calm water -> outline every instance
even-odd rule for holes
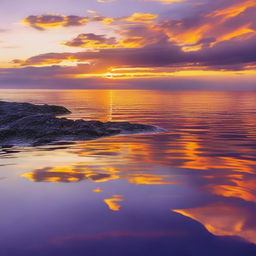
[[[156,125],[166,129],[165,133],[138,135],[120,136],[66,145],[47,146],[34,148],[16,148],[0,150],[0,200],[1,204],[0,219],[0,256],[99,256],[103,255],[142,256],[208,256],[223,255],[256,256],[256,93],[248,92],[196,92],[148,91],[36,91],[30,90],[22,91],[0,90],[0,100],[56,104],[65,106],[74,111],[70,118],[95,119],[105,121],[129,121]]]

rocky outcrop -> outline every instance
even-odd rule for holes
[[[139,124],[134,124],[127,122],[108,122],[104,123],[99,121],[74,120],[56,117],[57,116],[72,113],[67,109],[61,106],[43,105],[35,105],[28,103],[13,103],[0,101],[0,147],[7,147],[17,145],[29,146],[44,145],[59,141],[81,141],[99,138],[99,137],[110,136],[120,134],[138,133],[145,132],[152,132],[156,130],[154,126]]]

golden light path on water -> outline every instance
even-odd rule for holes
[[[71,118],[95,119],[103,121],[129,121],[156,125],[165,129],[162,133],[119,136],[67,145],[56,145],[31,148],[3,150],[1,156],[3,181],[16,190],[14,183],[18,186],[31,186],[35,184],[31,189],[37,191],[37,186],[48,190],[50,184],[63,191],[69,185],[86,188],[86,199],[90,205],[92,199],[107,207],[100,211],[126,212],[130,209],[145,210],[172,212],[199,222],[212,234],[218,236],[237,236],[256,244],[256,225],[254,217],[256,213],[256,178],[255,174],[256,160],[256,93],[246,92],[199,92],[141,91],[47,91],[40,92],[29,90],[20,94],[10,91],[3,91],[1,98],[5,100],[14,100],[63,105],[72,110]]]

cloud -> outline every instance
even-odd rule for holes
[[[139,48],[131,49],[127,48],[121,49],[104,49],[94,52],[89,52],[65,53],[51,53],[38,55],[30,58],[26,60],[14,60],[15,63],[19,63],[23,66],[27,66],[51,64],[58,64],[65,60],[85,61],[94,62],[108,63],[110,65],[121,65],[130,66],[134,65],[143,66],[163,66],[177,61],[180,62],[184,53],[181,52],[178,47],[170,47],[168,48]]]
[[[88,17],[84,17],[72,15],[67,16],[55,14],[45,14],[47,15],[42,15],[38,16],[32,15],[25,18],[22,22],[25,24],[29,25],[34,28],[40,30],[44,30],[48,28],[60,27],[62,26],[66,27],[71,26],[80,26],[85,24],[89,21]]]
[[[127,80],[113,79],[108,79],[109,75],[97,76],[93,76],[89,67],[73,67],[75,68],[60,66],[49,66],[47,67],[32,67],[0,69],[0,87],[8,89],[12,88],[51,89],[123,89],[143,89],[182,90],[235,90],[256,90],[255,83],[255,72],[254,75],[225,74],[222,76],[218,77],[218,73],[213,76],[208,74],[204,76],[200,74],[197,76],[175,76],[173,73],[168,76],[157,75],[156,73],[150,73],[146,76],[136,75],[131,79]],[[88,76],[79,76],[82,74],[88,74]],[[153,69],[152,72],[156,72]]]
[[[254,37],[256,34],[256,18],[253,17],[256,10],[256,2],[249,0],[240,1],[236,0],[228,4],[224,1],[223,5],[217,4],[214,6],[210,5],[211,9],[205,9],[198,14],[177,20],[159,17],[159,15],[147,13],[135,13],[127,17],[117,17],[115,18],[102,16],[97,14],[92,15],[91,17],[87,18],[87,22],[101,22],[107,24],[111,24],[115,23],[115,25],[110,27],[111,30],[120,36],[119,42],[115,44],[115,47],[124,48],[137,48],[165,42],[166,46],[175,44],[181,47],[183,51],[197,51],[203,48],[209,48],[220,42],[232,40],[241,41]],[[86,41],[85,46],[83,46],[82,40],[79,35],[77,38],[77,46],[92,48],[96,46]],[[50,26],[64,26],[61,22],[52,22]],[[112,48],[107,44],[103,44],[101,48]],[[73,39],[69,42],[64,44],[68,46],[73,44]],[[49,24],[44,25],[49,27]]]
[[[140,48],[151,45],[161,45],[159,44],[171,45],[168,42],[168,37],[160,31],[154,30],[156,31],[150,29],[150,26],[146,26],[145,24],[133,24],[132,26],[126,25],[128,26],[123,26],[123,29],[116,31],[117,37],[108,37],[105,35],[97,35],[93,33],[83,34],[78,35],[77,37],[69,41],[62,43],[63,45],[73,47],[93,48],[97,49],[114,48]]]
[[[17,59],[12,62],[19,67],[19,71],[10,70],[0,71],[2,77],[13,76],[15,73],[17,77],[31,73],[34,66],[33,72],[39,76],[44,72],[55,78],[100,78],[104,77],[111,78],[139,78],[170,77],[175,73],[182,72],[187,75],[192,71],[199,76],[201,71],[230,71],[242,74],[248,71],[256,72],[256,20],[255,16],[256,4],[255,0],[206,0],[204,4],[198,5],[198,13],[193,12],[188,16],[176,19],[168,17],[168,12],[164,16],[148,13],[134,13],[129,16],[121,17],[106,17],[93,12],[87,17],[55,15],[29,16],[26,20],[29,25],[41,30],[55,27],[78,26],[92,22],[100,22],[108,25],[103,28],[109,28],[113,36],[91,33],[82,33],[71,39],[60,44],[67,46],[86,48],[90,51],[51,53],[40,54],[23,60]],[[40,69],[45,66],[53,66],[52,70]],[[191,5],[196,6],[196,0],[191,0]],[[73,65],[76,67],[69,67],[65,65]]]
[[[217,44],[214,47],[202,49],[201,51],[195,52],[190,54],[196,58],[196,60],[201,62],[204,65],[213,66],[220,65],[218,66],[225,65],[228,70],[228,68],[232,69],[232,65],[236,65],[242,69],[246,68],[246,64],[252,63],[256,64],[256,35],[254,37],[243,41],[231,40],[224,41]]]
[[[77,37],[70,41],[68,41],[62,44],[64,45],[72,47],[76,47],[95,48],[111,48],[116,47],[117,43],[117,41],[114,37],[110,37],[108,38],[104,35],[97,35],[93,33],[89,33],[85,34],[81,34],[77,36]]]
[[[68,16],[57,14],[49,14],[41,15],[35,16],[37,15],[31,15],[23,19],[22,22],[23,24],[28,25],[38,30],[45,30],[47,29],[61,27],[80,26],[84,25],[90,22],[101,22],[107,24],[111,24],[115,22],[124,23],[151,23],[159,16],[154,14],[148,13],[135,13],[130,16],[112,18],[114,17],[107,17],[97,14],[94,11],[91,16],[84,16],[68,15]]]
[[[156,24],[154,28],[155,30],[159,30],[166,34],[169,38],[169,40],[184,47],[183,49],[188,51],[191,50],[197,50],[206,46],[212,46],[219,42],[233,39],[240,40],[246,39],[255,36],[256,32],[255,28],[256,24],[256,18],[254,18],[253,14],[256,10],[256,2],[251,0],[247,1],[241,1],[237,3],[229,5],[225,7],[220,7],[214,10],[208,10],[196,15],[178,20],[165,19]],[[206,39],[207,44],[204,43]]]
[[[115,32],[120,34],[120,45],[125,48],[133,48],[144,47],[152,45],[165,45],[165,47],[169,47],[171,44],[167,35],[160,30],[154,29],[154,25],[152,24],[136,24],[132,25],[122,25],[120,29]]]
[[[159,15],[152,14],[146,13],[135,13],[131,15],[131,16],[124,19],[125,21],[132,22],[147,23],[151,23],[151,22],[159,17]]]
[[[212,47],[208,48],[204,48],[200,50],[191,52],[184,52],[181,47],[173,45],[157,44],[141,48],[130,48],[104,49],[94,52],[60,53],[50,53],[38,55],[24,60],[14,60],[14,62],[24,66],[59,64],[64,61],[80,61],[88,62],[94,65],[98,64],[102,67],[108,67],[112,66],[119,67],[170,67],[180,69],[188,68],[193,69],[231,70],[241,70],[248,69],[249,64],[253,67],[256,62],[256,36],[243,41],[231,40],[218,43]]]

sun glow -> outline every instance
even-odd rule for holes
[[[87,78],[92,78],[117,79],[115,80],[122,79],[134,79],[157,78],[180,77],[224,77],[228,75],[256,75],[256,70],[229,71],[223,70],[218,71],[208,70],[202,70],[200,69],[196,70],[164,71],[159,70],[161,69],[148,68],[150,69],[144,68],[113,68],[111,71],[103,73],[94,73],[78,74],[70,76],[64,76],[68,77],[80,79]]]

